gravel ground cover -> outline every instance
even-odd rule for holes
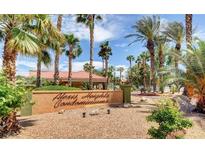
[[[156,107],[156,102],[160,97],[157,96],[149,98],[149,96],[143,98],[146,101],[140,101],[142,97],[133,95],[132,100],[133,107],[128,108],[118,107],[112,108],[104,106],[98,107],[87,108],[71,110],[67,110],[62,114],[54,113],[50,113],[25,117],[20,117],[21,125],[22,123],[23,128],[20,134],[16,136],[10,136],[9,138],[14,138],[23,139],[27,138],[42,139],[64,139],[84,139],[88,138],[93,139],[115,139],[134,138],[132,139],[145,138],[143,139],[149,138],[147,131],[153,123],[148,123],[145,118],[150,114],[151,110]],[[191,114],[186,116],[190,118],[194,121],[194,126],[187,131],[185,138],[205,138],[205,122],[203,122],[205,117],[201,115]],[[86,118],[81,117],[83,112],[86,112]],[[110,109],[111,114],[107,114],[107,109]],[[88,115],[91,113],[98,113],[98,115]]]

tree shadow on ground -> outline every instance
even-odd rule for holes
[[[147,113],[145,114],[149,113],[149,114],[153,111],[149,110],[144,110],[142,111],[138,111],[141,113]]]
[[[37,120],[26,119],[22,119],[20,120],[19,121],[20,125],[23,127],[29,127],[35,125],[35,124]]]

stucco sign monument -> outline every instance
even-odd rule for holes
[[[35,104],[33,105],[32,110],[32,114],[38,114],[52,112],[56,112],[62,109],[66,109],[64,110],[70,109],[84,107],[96,105],[106,105],[119,104],[123,103],[123,95],[121,90],[114,91],[110,90],[94,90],[90,91],[84,90],[86,91],[83,90],[79,91],[66,91],[62,92],[58,91],[34,91],[32,97],[33,100]]]

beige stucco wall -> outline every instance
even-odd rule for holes
[[[34,91],[32,97],[32,98],[35,103],[32,108],[32,114],[39,114],[44,113],[55,112],[59,111],[63,109],[67,110],[76,108],[93,106],[102,105],[108,105],[119,104],[123,103],[123,92],[120,90],[115,91],[107,90],[97,90],[89,91],[85,90],[79,91],[81,90],[77,91]]]

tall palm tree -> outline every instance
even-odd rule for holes
[[[166,38],[175,43],[174,61],[174,66],[176,71],[175,74],[177,77],[179,74],[179,67],[178,69],[179,58],[178,58],[181,53],[180,50],[181,52],[181,45],[183,41],[185,34],[185,30],[183,24],[178,22],[171,22],[171,24],[170,22],[166,28],[165,26],[165,31],[163,33],[168,37]],[[180,83],[176,82],[177,89],[179,90],[179,84]]]
[[[166,38],[175,43],[175,46],[176,54],[180,54],[181,46],[182,43],[185,35],[184,27],[182,23],[176,22],[171,22],[173,23],[169,23],[167,27],[165,27],[165,31],[163,33],[168,37]],[[175,62],[175,67],[177,71],[178,68],[178,59],[176,55]]]
[[[159,87],[161,88],[159,88],[162,93],[164,92],[163,83],[162,85],[163,81],[163,74],[160,72],[163,70],[164,64],[164,59],[165,57],[164,52],[166,45],[167,41],[168,41],[166,37],[167,36],[161,35],[160,35],[156,37],[156,41],[155,42],[157,46],[158,51],[159,67]]]
[[[192,40],[192,14],[186,14],[185,16],[186,30],[186,40],[187,48],[190,49],[191,48]]]
[[[68,57],[68,85],[71,86],[72,84],[72,80],[71,82],[72,76],[72,59],[76,59],[75,58],[80,56],[82,53],[82,48],[80,46],[80,42],[78,38],[77,38],[72,34],[68,35],[65,35],[66,43],[63,50],[64,50],[66,54]],[[68,44],[69,48],[67,51],[66,47],[66,44]]]
[[[150,66],[151,64],[150,71],[150,77],[151,83],[153,87],[153,91],[155,92],[156,91],[156,87],[155,70],[155,53],[154,46],[155,48],[154,39],[157,34],[158,36],[160,25],[160,17],[158,16],[153,15],[152,17],[150,16],[146,16],[144,17],[138,21],[136,23],[134,26],[132,26],[135,30],[136,32],[133,34],[127,35],[126,38],[133,37],[135,38],[134,41],[129,44],[132,44],[140,41],[142,42],[146,42],[146,46],[149,51],[150,55]]]
[[[131,79],[129,80],[132,80],[132,68],[131,70],[132,66],[132,63],[135,59],[133,55],[129,55],[129,57],[128,55],[126,59],[130,62],[129,63],[130,67],[129,65],[131,74]]]
[[[119,71],[120,75],[120,83],[122,80],[122,74],[125,69],[123,68],[125,67],[120,67],[116,70]]]
[[[15,83],[16,65],[16,60],[18,53],[27,54],[36,54],[39,50],[39,42],[37,36],[36,36],[30,31],[29,24],[31,21],[35,19],[35,15],[1,15],[0,18],[0,23],[1,27],[0,32],[2,35],[2,40],[4,41],[3,60],[3,69],[4,73],[7,77],[8,80],[14,83]]]
[[[36,83],[36,87],[40,87],[41,85],[41,66],[42,62],[46,67],[50,66],[48,65],[51,64],[51,57],[50,55],[47,51],[43,51],[38,53],[37,66],[37,74]]]
[[[108,79],[109,81],[108,76],[108,62],[109,58],[112,54],[112,50],[110,46],[109,45],[109,41],[107,41],[103,42],[100,46],[100,50],[98,55],[102,55],[103,59],[104,57],[105,63],[105,74],[104,75],[107,79],[107,83],[105,85],[105,89],[107,89],[108,83],[109,82]]]
[[[60,47],[56,50],[55,54],[55,58],[54,62],[55,60],[54,65],[54,83],[57,84],[59,83],[59,61],[61,52],[61,48]],[[58,15],[57,24],[57,28],[60,32],[61,31],[62,25],[62,21],[63,15]]]
[[[89,89],[92,90],[93,88],[93,81],[92,77],[93,71],[93,63],[94,47],[94,36],[95,22],[103,19],[102,18],[100,15],[90,14],[79,14],[81,15],[77,15],[77,19],[76,19],[78,23],[82,23],[86,25],[88,28],[89,26],[90,36],[90,64],[91,68],[89,74]]]

